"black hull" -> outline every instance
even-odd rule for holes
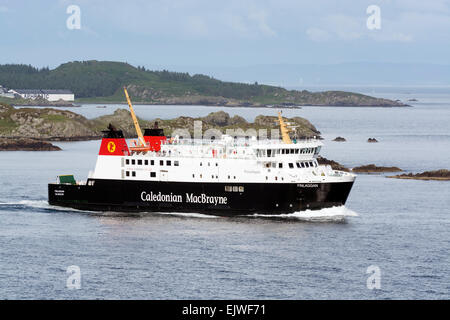
[[[336,206],[344,205],[354,182],[297,184],[293,183],[276,184],[272,183],[245,183],[239,184],[217,183],[152,182],[148,181],[98,180],[89,180],[87,185],[49,184],[48,189],[49,204],[52,205],[92,211],[145,212],[188,212],[203,213],[212,215],[229,216],[255,214],[284,214],[309,209],[313,210]],[[225,186],[230,187],[235,191],[225,191]]]

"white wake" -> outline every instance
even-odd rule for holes
[[[138,213],[118,212],[110,212],[90,211],[49,205],[46,200],[21,200],[14,202],[0,202],[0,207],[4,206],[21,207],[28,207],[40,209],[45,209],[59,211],[74,211],[92,213],[95,215],[114,216],[142,216],[154,214],[159,215],[175,216],[197,218],[224,218],[220,216],[198,213],[176,212],[142,212]],[[356,212],[344,206],[339,206],[337,207],[326,208],[319,210],[308,210],[285,214],[259,214],[241,215],[238,217],[247,217],[276,218],[309,221],[341,221],[348,217],[355,217],[359,215]]]
[[[298,220],[311,221],[339,221],[343,220],[348,217],[355,217],[359,215],[356,212],[344,206],[338,206],[336,207],[326,208],[318,210],[310,210],[300,211],[292,213],[286,214],[254,214],[248,216],[257,217],[280,218],[294,219]]]

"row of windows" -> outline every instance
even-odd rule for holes
[[[244,192],[244,187],[242,186],[225,186],[225,191],[228,192]]]
[[[210,166],[211,166],[210,162],[208,162],[207,165]],[[200,166],[204,165],[202,164],[204,163],[200,162]],[[215,163],[215,166],[218,166],[218,163]]]
[[[131,174],[132,177],[136,177],[136,172],[134,171],[126,171],[125,173],[128,178]],[[150,177],[154,178],[155,176],[156,178],[156,172],[150,172]]]
[[[153,166],[154,164],[155,166],[155,160],[144,160],[138,159],[140,160],[132,159],[126,159],[125,161],[126,165],[144,165],[148,166],[149,164]],[[171,166],[172,164],[172,161],[170,160],[166,160],[166,166]],[[178,160],[174,160],[173,163],[174,166],[179,166],[179,162]],[[164,165],[164,160],[160,160],[159,163],[160,167]]]
[[[211,175],[212,180],[213,179],[215,178],[217,179],[219,178],[218,175]],[[203,178],[203,174],[199,174],[199,178]],[[231,179],[231,177],[232,176],[228,175],[228,179]],[[195,178],[195,174],[192,174],[192,177]],[[236,179],[236,176],[233,176],[233,179]]]
[[[295,163],[297,167],[298,168],[303,168],[316,167],[317,165],[318,164],[313,161],[307,161],[303,162],[297,162]],[[269,162],[265,163],[265,165],[266,168],[275,168],[277,167],[277,163],[275,162]],[[288,163],[289,168],[294,168],[294,163]],[[283,168],[283,163],[281,162],[279,163],[278,164],[278,168]]]
[[[296,162],[297,169],[298,168],[303,168],[316,167],[317,165],[318,164],[312,161],[308,161],[310,162]],[[294,168],[294,164],[293,163],[289,163],[289,168]]]
[[[275,157],[275,155],[284,154],[303,154],[318,153],[319,147],[315,148],[311,148],[293,149],[257,149],[255,154],[259,157]]]
[[[137,176],[136,175],[136,172],[135,171],[131,171],[130,173],[130,171],[126,171],[126,176],[129,177],[131,173],[132,178],[133,177]]]

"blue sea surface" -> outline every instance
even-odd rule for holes
[[[134,215],[86,212],[52,207],[47,204],[47,183],[55,180],[58,174],[75,174],[77,179],[86,179],[88,172],[94,168],[100,141],[55,143],[64,150],[57,152],[0,152],[0,299],[450,299],[450,181],[389,180],[385,175],[359,175],[345,207],[296,214],[279,218],[265,217],[226,218],[191,214],[168,214],[146,213]],[[410,95],[419,99],[409,108],[307,107],[283,110],[285,116],[300,116],[309,119],[321,132],[324,139],[323,155],[350,167],[372,163],[379,165],[397,166],[410,173],[450,167],[450,95]],[[202,116],[221,108],[196,106],[149,106],[139,105],[134,107],[138,116],[147,119],[176,117],[181,115]],[[251,121],[258,114],[274,115],[275,109],[226,108],[227,113],[240,115]],[[112,105],[99,109],[91,104],[71,110],[92,118],[125,106]],[[67,289],[67,267],[77,265],[81,272],[81,288],[76,290]],[[380,289],[368,289],[367,280],[372,274],[366,272],[371,265],[380,269]],[[332,142],[336,136],[344,136],[348,142]],[[366,143],[369,137],[376,138],[380,143]]]

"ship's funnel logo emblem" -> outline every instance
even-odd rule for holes
[[[112,142],[112,141],[108,143],[107,148],[110,153],[112,153],[116,150],[116,146],[114,142]]]

